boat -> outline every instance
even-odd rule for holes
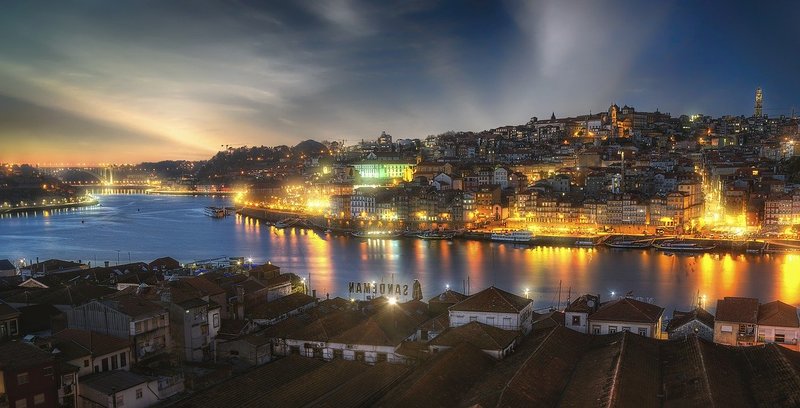
[[[425,232],[416,234],[415,237],[425,240],[447,240],[452,239],[455,234],[453,233],[434,231],[427,231]]]
[[[213,218],[224,218],[227,214],[225,209],[223,208],[217,207],[213,207],[209,206],[204,209],[204,214]]]
[[[608,240],[604,242],[606,246],[613,248],[634,249],[644,249],[649,248],[653,243],[653,239],[632,240],[624,239],[622,240]]]
[[[294,217],[290,218],[288,218],[275,222],[274,226],[277,228],[285,228],[293,226],[298,223],[301,219]]]
[[[390,239],[402,237],[403,233],[398,231],[378,230],[363,230],[361,231],[355,231],[351,232],[351,235],[357,238],[378,239]]]
[[[327,229],[323,232],[326,234],[332,234],[333,231],[331,229]]]
[[[594,246],[598,244],[592,239],[579,239],[575,241],[574,245],[579,246]]]
[[[685,241],[681,240],[667,240],[652,244],[656,249],[677,252],[681,251],[686,252],[703,252],[712,250],[716,248],[716,244]]]
[[[533,237],[532,232],[527,230],[513,230],[511,231],[496,231],[491,234],[490,239],[493,241],[506,242],[525,243],[529,243]]]

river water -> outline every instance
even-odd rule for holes
[[[538,310],[584,293],[601,294],[601,300],[627,293],[666,307],[668,316],[673,308],[689,310],[699,294],[707,297],[707,308],[714,310],[717,299],[726,296],[758,297],[763,303],[777,299],[795,305],[800,304],[800,254],[768,255],[711,254],[697,255],[670,255],[654,250],[620,250],[604,248],[524,247],[507,244],[475,241],[363,240],[345,236],[329,236],[320,232],[300,229],[277,229],[240,215],[215,220],[203,214],[203,207],[231,205],[228,198],[143,195],[103,195],[97,207],[5,216],[0,217],[0,259],[18,260],[59,259],[89,261],[94,265],[133,261],[150,261],[161,256],[171,256],[183,262],[235,256],[252,257],[255,263],[270,261],[284,270],[306,277],[319,296],[350,296],[348,282],[377,282],[411,284],[415,278],[421,282],[426,299],[450,286],[454,290],[475,292],[491,285],[522,295],[527,288]]]

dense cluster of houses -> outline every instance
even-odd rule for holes
[[[303,280],[271,264],[243,266],[236,260],[210,268],[188,269],[169,257],[151,262],[92,268],[79,262],[50,260],[27,267],[31,275],[0,278],[0,368],[3,384],[2,401],[10,406],[146,407],[158,404],[186,406],[220,406],[238,399],[277,403],[289,401],[289,384],[321,381],[320,388],[308,392],[309,403],[342,399],[342,407],[384,400],[384,405],[415,401],[410,390],[451,380],[486,388],[502,377],[508,395],[480,394],[469,397],[477,401],[492,395],[502,401],[532,385],[514,379],[559,362],[554,367],[591,365],[586,370],[599,370],[607,366],[590,363],[596,354],[610,365],[614,355],[635,366],[652,357],[709,353],[731,364],[766,353],[765,359],[796,359],[800,326],[796,307],[777,301],[761,304],[758,299],[727,297],[716,302],[716,317],[700,307],[690,311],[675,311],[665,326],[663,307],[625,296],[602,302],[599,295],[586,294],[571,301],[565,309],[536,313],[532,300],[492,286],[469,296],[449,289],[424,300],[419,287],[405,302],[393,296],[372,296],[362,300],[322,297],[307,291]],[[595,381],[566,371],[556,373],[551,381],[562,381],[567,390],[582,383],[592,387]],[[260,381],[265,374],[275,382],[272,387],[238,389],[235,381]],[[357,377],[366,391],[358,397],[317,392],[355,387]],[[799,370],[781,371],[779,381],[800,381]],[[754,347],[752,351],[723,351],[713,344]],[[455,369],[461,359],[485,370]],[[580,400],[579,395],[560,390],[557,397]],[[673,387],[673,379],[661,376],[659,387]],[[605,374],[620,382],[626,375],[616,371]],[[698,370],[699,381],[711,381],[710,374]],[[543,390],[541,398],[554,398],[555,390]],[[717,398],[712,386],[703,396]],[[510,375],[505,366],[526,373]],[[424,373],[432,369],[439,373],[433,378]],[[467,398],[467,390],[452,398]]]

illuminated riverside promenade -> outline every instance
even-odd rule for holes
[[[688,309],[698,293],[706,295],[713,309],[715,299],[725,296],[751,296],[766,301],[780,299],[791,304],[800,304],[800,254],[670,254],[655,250],[618,250],[607,248],[574,248],[551,246],[530,247],[480,241],[428,241],[413,239],[389,240],[355,239],[345,235],[331,235],[318,231],[292,228],[278,229],[251,218],[235,216],[215,220],[203,214],[204,207],[232,205],[229,198],[137,195],[98,196],[101,205],[47,215],[20,215],[0,219],[0,257],[14,260],[59,258],[100,264],[104,261],[149,261],[162,256],[172,256],[183,262],[229,256],[251,257],[257,262],[273,261],[286,271],[310,278],[310,285],[321,295],[348,297],[348,282],[384,281],[409,282],[419,278],[426,298],[449,286],[462,292],[468,279],[472,293],[492,284],[522,295],[527,287],[538,309],[557,304],[560,281],[562,302],[585,292],[598,293],[604,298],[632,291],[634,296],[649,298],[668,308]]]

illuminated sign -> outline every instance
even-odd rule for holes
[[[362,294],[384,295],[407,296],[409,285],[405,284],[385,283],[359,282],[349,282],[348,286],[350,294]]]

